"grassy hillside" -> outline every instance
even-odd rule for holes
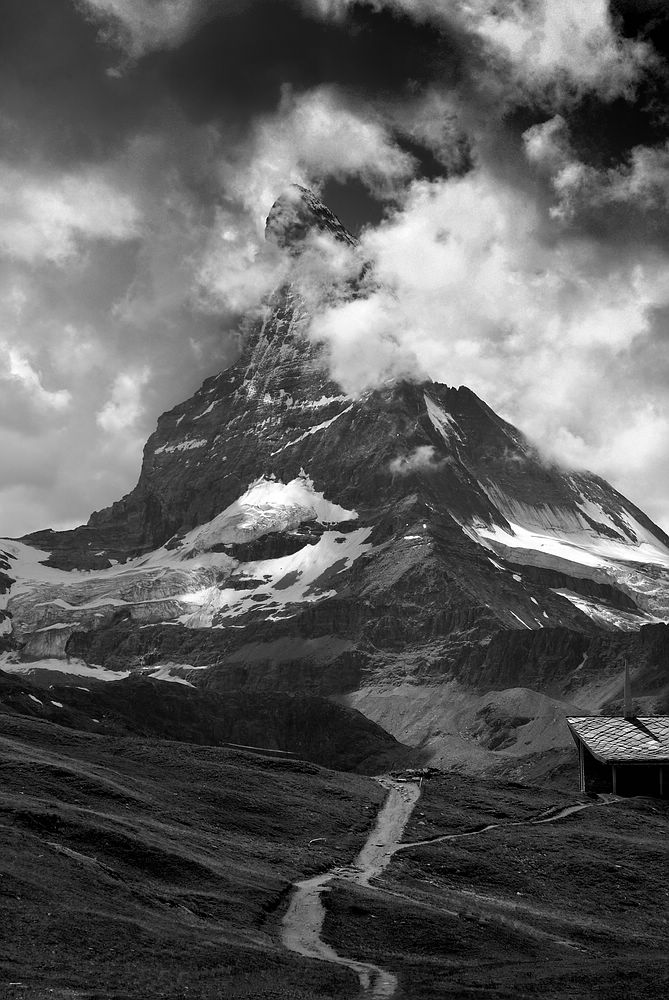
[[[3,930],[0,957],[0,991],[4,997],[55,1000],[78,998],[267,998],[305,1000],[347,994],[353,981],[346,972],[286,955],[277,943],[275,924],[293,879],[350,860],[362,843],[384,791],[371,779],[324,770],[303,762],[270,759],[228,750],[137,738],[100,736],[64,729],[46,721],[4,714],[0,742],[0,920]]]
[[[323,697],[275,692],[230,691],[223,694],[200,690],[181,684],[135,677],[109,683],[83,679],[65,684],[52,672],[42,686],[25,677],[0,672],[0,714],[9,712],[52,721],[62,726],[111,735],[130,734],[214,746],[230,743],[282,750],[326,767],[370,773],[380,773],[415,758],[416,754],[358,711],[329,701]]]
[[[407,842],[455,833],[458,839],[435,841],[399,851],[374,891],[339,882],[327,896],[326,938],[340,953],[380,964],[398,974],[400,988],[396,1000],[444,1000],[451,997],[484,1000],[593,1000],[659,1000],[669,994],[666,948],[669,908],[669,803],[642,798],[597,804],[555,822],[536,824],[530,820],[569,804],[590,801],[578,794],[450,775],[423,784],[423,794],[404,835]],[[489,824],[500,824],[496,829],[465,835]]]

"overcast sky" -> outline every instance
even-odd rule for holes
[[[383,286],[362,301],[334,306],[317,318],[313,334],[327,341],[333,370],[354,393],[392,377],[426,373],[439,382],[469,385],[495,409],[527,432],[550,459],[599,472],[669,530],[669,76],[665,54],[669,40],[665,0],[347,0],[3,0],[0,55],[0,534],[79,524],[134,486],[143,446],[160,413],[190,395],[203,379],[235,359],[239,321],[256,307],[274,272],[261,243],[264,219],[275,198],[290,181],[311,186],[360,238]]]

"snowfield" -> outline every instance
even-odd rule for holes
[[[293,603],[316,602],[334,593],[332,577],[345,571],[371,546],[364,544],[372,528],[344,532],[325,530],[316,544],[305,544],[299,551],[283,558],[243,563],[217,547],[256,540],[271,532],[290,532],[307,523],[329,528],[357,520],[359,514],[333,502],[315,489],[312,481],[304,472],[287,483],[265,475],[254,481],[240,497],[208,523],[201,525],[174,542],[146,555],[100,570],[63,570],[44,565],[50,554],[14,540],[0,540],[0,551],[9,576],[15,580],[8,593],[0,596],[3,606],[14,618],[2,618],[3,631],[24,644],[23,653],[32,660],[61,663],[70,633],[101,626],[123,607],[142,623],[180,623],[192,628],[224,625],[226,620],[252,612],[271,616]],[[158,679],[183,681],[162,670]]]
[[[241,582],[248,582],[248,589],[221,589],[213,587],[180,595],[180,600],[185,604],[197,606],[197,610],[178,619],[189,627],[222,627],[227,618],[235,618],[260,608],[264,611],[271,610],[273,614],[286,609],[289,604],[314,602],[336,594],[331,584],[334,576],[350,568],[354,561],[372,547],[365,543],[373,529],[363,528],[343,535],[333,531],[324,533],[316,545],[307,545],[294,554],[280,558],[240,564],[233,576]]]
[[[286,484],[272,478],[261,477],[251,484],[241,497],[210,522],[195,529],[186,535],[180,552],[182,557],[209,549],[214,545],[255,540],[265,534],[296,529],[302,523],[313,521],[323,524],[337,524],[357,519],[357,512],[348,510],[325,499],[324,494],[315,491],[312,480],[304,473]]]
[[[659,565],[669,569],[669,551],[657,540],[634,543],[630,541],[616,540],[587,531],[565,533],[564,537],[532,530],[510,521],[510,533],[499,526],[471,525],[476,537],[494,551],[518,562],[533,564],[529,554],[535,553],[542,557],[542,565],[550,564],[556,569],[563,566],[566,572],[574,570],[575,564],[581,567],[606,569],[612,561]]]
[[[93,680],[97,680],[110,682],[122,680],[130,676],[131,671],[112,671],[100,666],[86,664],[83,660],[72,658],[70,660],[49,658],[25,662],[22,662],[15,658],[15,654],[0,654],[0,670],[10,673],[28,676],[37,671],[46,670]]]
[[[600,624],[625,630],[637,628],[646,623],[669,620],[669,548],[624,509],[610,513],[593,500],[581,496],[576,511],[543,505],[533,506],[513,501],[496,490],[488,489],[488,494],[507,517],[512,513],[518,520],[507,519],[508,528],[475,520],[461,528],[467,535],[493,553],[512,562],[551,569],[573,577],[589,579],[617,587],[632,598],[641,610],[637,614],[619,611],[595,600],[584,598],[566,589],[554,590]],[[503,570],[502,566],[491,559],[492,564]]]

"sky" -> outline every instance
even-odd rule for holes
[[[323,301],[309,333],[322,344],[333,375],[353,394],[405,376],[468,385],[499,413],[524,430],[549,461],[601,474],[669,531],[669,13],[663,0],[265,0],[4,0],[0,56],[0,533],[8,535],[73,526],[130,490],[138,478],[143,446],[160,413],[191,395],[203,380],[235,360],[244,323],[259,310],[281,267],[263,239],[264,220],[274,200],[291,182],[309,186],[358,237],[375,279],[359,299]]]

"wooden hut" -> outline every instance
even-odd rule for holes
[[[625,796],[643,795],[657,797],[669,797],[669,717],[638,717],[634,715],[629,667],[626,662],[624,674],[624,717],[576,717],[566,718],[569,728],[578,748],[580,791],[590,793],[606,792]]]
[[[579,751],[580,790],[589,793],[608,792],[624,796],[641,795],[669,798],[669,717],[612,717],[571,717],[566,720]]]

